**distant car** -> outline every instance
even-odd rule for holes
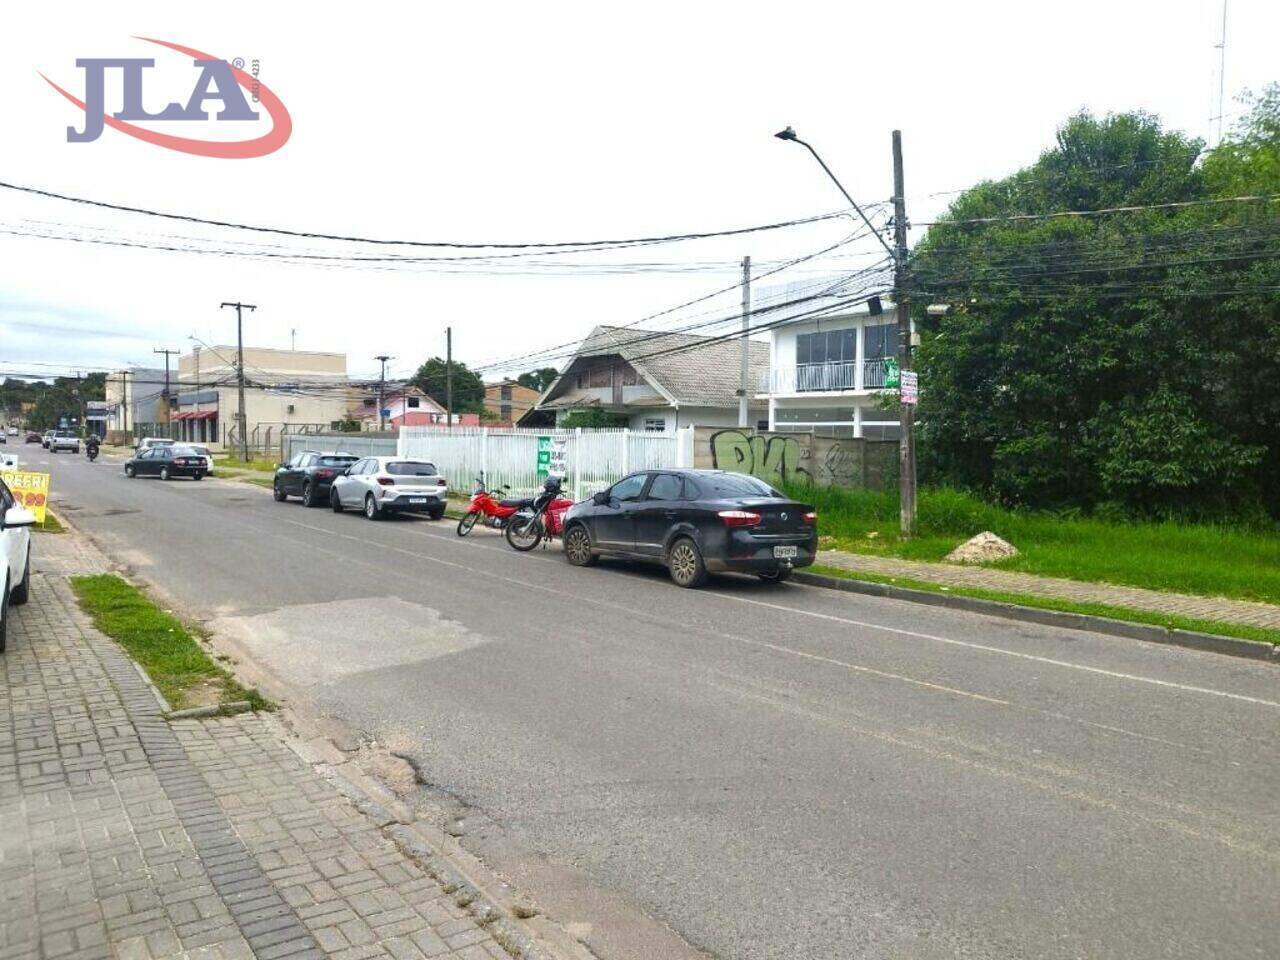
[[[377,520],[388,514],[400,512],[425,512],[435,521],[444,515],[447,502],[447,481],[438,472],[434,464],[424,460],[394,457],[367,457],[356,462],[345,473],[334,480],[329,496],[332,509],[338,513],[349,507],[362,510],[368,519]]]
[[[200,481],[209,471],[209,461],[188,446],[169,443],[153,445],[138,453],[123,464],[126,477],[157,476],[164,481],[179,477],[188,477]]]
[[[153,446],[174,445],[175,441],[169,438],[145,437],[138,441],[135,447],[135,455]]]
[[[35,519],[33,514],[18,504],[16,499],[4,481],[0,478],[0,559],[2,566],[3,583],[0,587],[0,653],[5,649],[10,606],[26,604],[30,594],[30,528],[34,525]]]
[[[36,431],[30,431],[26,434],[25,443],[42,443],[43,439],[42,435]]]
[[[47,450],[54,433],[54,430],[48,430],[42,435],[41,440],[42,446]]]
[[[0,431],[0,443],[6,443],[8,435],[6,431]]]
[[[339,452],[304,451],[278,467],[273,480],[273,493],[275,500],[281,502],[292,496],[301,497],[304,506],[313,507],[329,502],[329,493],[331,482],[359,459],[355,455]]]
[[[817,543],[817,516],[812,506],[791,500],[754,476],[708,469],[634,472],[588,500],[574,505],[566,515],[563,539],[566,558],[576,566],[590,566],[602,555],[651,560],[666,566],[673,581],[680,587],[698,587],[711,572],[748,572],[770,582],[787,580],[795,568],[813,564]]]
[[[7,431],[8,436],[19,436],[19,431],[16,426],[10,426]]]
[[[50,438],[46,448],[52,453],[56,453],[60,451],[68,451],[78,454],[80,449],[80,438],[69,430],[58,430]]]
[[[208,469],[206,475],[213,475],[214,462],[212,453],[206,445],[200,444],[186,444],[198,454],[206,459],[208,465]]]

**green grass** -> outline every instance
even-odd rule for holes
[[[1280,604],[1280,529],[1202,524],[1119,522],[1040,512],[1008,510],[961,491],[944,488],[921,488],[918,498],[918,537],[907,542],[898,538],[898,501],[896,491],[875,491],[828,487],[794,487],[791,494],[817,507],[821,534],[835,538],[834,546],[844,550],[937,562],[957,545],[980,531],[991,530],[1014,545],[1022,555],[992,566],[1031,573],[1213,596],[1219,595]]]
[[[975,598],[1063,612],[1090,615],[1131,622],[1220,635],[1270,644],[1280,644],[1280,631],[1227,622],[1202,620],[1125,607],[1071,601],[1034,595],[937,584],[932,582],[853,571],[816,564],[805,571],[837,578],[873,582],[924,591]]]
[[[277,468],[275,460],[267,460],[250,458],[247,462],[236,456],[230,455],[216,455],[213,459],[213,465],[215,469],[222,467],[239,470],[249,470],[261,472],[274,473]]]
[[[38,524],[33,528],[35,532],[56,533],[61,533],[65,532],[65,528],[60,522],[54,513],[46,509],[45,520],[43,525]]]
[[[82,606],[99,630],[119,643],[143,668],[173,708],[247,700],[257,709],[269,708],[269,703],[255,690],[243,687],[226,671],[215,664],[190,629],[178,618],[162,610],[133,585],[114,575],[74,576],[70,582]]]
[[[243,482],[260,486],[269,489],[273,488],[274,477],[244,476],[239,478]]]

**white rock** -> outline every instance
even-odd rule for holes
[[[989,531],[984,531],[957,547],[944,559],[948,562],[976,564],[994,561],[1018,555],[1019,551],[1006,541]]]

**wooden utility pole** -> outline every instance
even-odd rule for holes
[[[242,328],[242,312],[245,308],[253,312],[257,306],[238,302],[223,302],[220,308],[235,307],[237,314],[237,369],[238,403],[237,418],[240,443],[240,454],[242,462],[248,462],[247,428],[245,404],[245,385]]]
[[[446,327],[446,409],[448,429],[452,430],[453,424],[452,395],[452,366],[451,327]]]
[[[751,304],[751,256],[744,256],[742,264],[742,323],[738,425],[742,428],[749,426],[749,362],[750,350],[749,339]]]
[[[392,358],[387,355],[379,355],[374,357],[381,365],[378,394],[378,428],[380,433],[384,428],[384,423],[385,377],[386,363]]]
[[[893,130],[892,135],[894,186],[894,298],[897,317],[900,396],[911,369],[912,342],[906,272],[907,266],[907,223],[905,207],[903,156],[900,130]],[[914,403],[900,403],[900,446],[899,450],[900,494],[900,532],[905,537],[914,536],[916,515],[916,469],[914,435]]]
[[[170,383],[170,356],[180,352],[176,350],[164,349],[153,349],[153,354],[164,354],[165,358],[165,376],[164,385],[162,393],[162,407],[164,411],[165,423],[168,424],[172,422],[171,414]]]

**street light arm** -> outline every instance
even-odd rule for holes
[[[808,143],[793,135],[782,138],[794,141],[806,147],[828,176],[836,186],[893,259],[896,264],[899,257],[896,252],[883,238],[857,203],[853,199],[813,147]]]

